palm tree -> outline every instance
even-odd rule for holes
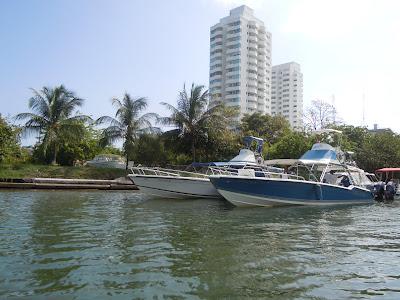
[[[196,148],[199,138],[203,136],[207,136],[208,131],[211,127],[215,128],[227,126],[227,120],[236,112],[232,110],[228,111],[223,105],[218,105],[211,107],[208,106],[208,90],[204,90],[204,85],[195,85],[193,82],[189,94],[184,84],[183,90],[179,94],[177,103],[177,107],[164,102],[160,103],[172,112],[171,116],[159,118],[159,122],[165,125],[172,125],[177,127],[181,137],[186,137],[190,142],[193,162],[196,158]],[[226,114],[223,112],[229,112]]]
[[[56,164],[58,150],[61,139],[72,139],[80,136],[83,130],[83,122],[90,120],[90,116],[80,115],[75,110],[83,105],[84,100],[76,96],[72,91],[68,90],[62,85],[53,88],[49,87],[44,87],[39,91],[32,89],[34,95],[29,100],[29,108],[34,112],[25,113],[21,113],[15,116],[15,120],[27,120],[22,129],[25,134],[38,134],[40,143],[42,143],[45,154],[49,148],[54,151],[52,160],[52,164]]]
[[[115,98],[112,99],[112,103],[117,109],[115,114],[115,118],[108,116],[103,116],[96,120],[97,124],[109,123],[110,126],[104,129],[102,134],[101,143],[104,145],[111,144],[119,140],[123,140],[123,147],[126,158],[126,169],[128,168],[129,154],[132,152],[134,144],[139,135],[143,133],[155,129],[152,126],[150,120],[156,115],[152,113],[148,113],[141,115],[140,114],[147,106],[147,99],[143,97],[137,98],[133,98],[126,92],[122,100]]]

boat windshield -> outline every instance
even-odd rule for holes
[[[318,182],[321,175],[322,171],[318,170],[318,169],[317,165],[314,165],[308,166],[304,164],[297,164],[289,168],[288,172],[289,174],[298,176],[298,177],[308,181],[313,181]]]
[[[337,160],[336,152],[332,150],[309,150],[299,159],[304,160],[313,160],[317,161],[322,160]]]
[[[355,184],[358,185],[371,185],[372,183],[372,182],[364,172],[360,171],[356,171],[350,170],[350,173]]]

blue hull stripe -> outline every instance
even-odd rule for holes
[[[296,202],[312,201],[313,202],[317,201],[341,202],[352,201],[369,202],[373,202],[373,197],[372,193],[364,189],[353,187],[352,189],[323,184],[288,180],[266,179],[220,176],[211,176],[210,179],[214,186],[219,190],[225,190],[231,192],[268,198],[286,200]]]

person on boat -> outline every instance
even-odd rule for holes
[[[337,176],[333,174],[336,172],[333,170],[328,171],[330,172],[325,173],[323,181],[325,183],[332,184],[336,184],[337,178]]]
[[[340,186],[349,187],[351,185],[350,178],[346,175],[342,175],[339,177],[343,177],[342,178],[339,184]]]
[[[385,200],[389,201],[393,201],[394,200],[394,196],[396,192],[396,185],[393,179],[391,179],[386,182],[384,196],[385,194]]]

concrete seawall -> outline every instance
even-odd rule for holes
[[[127,177],[123,177],[113,180],[104,180],[82,179],[73,179],[51,178],[37,178],[15,179],[10,178],[0,179],[0,188],[7,189],[75,189],[73,190],[79,189],[106,190],[139,190]]]

